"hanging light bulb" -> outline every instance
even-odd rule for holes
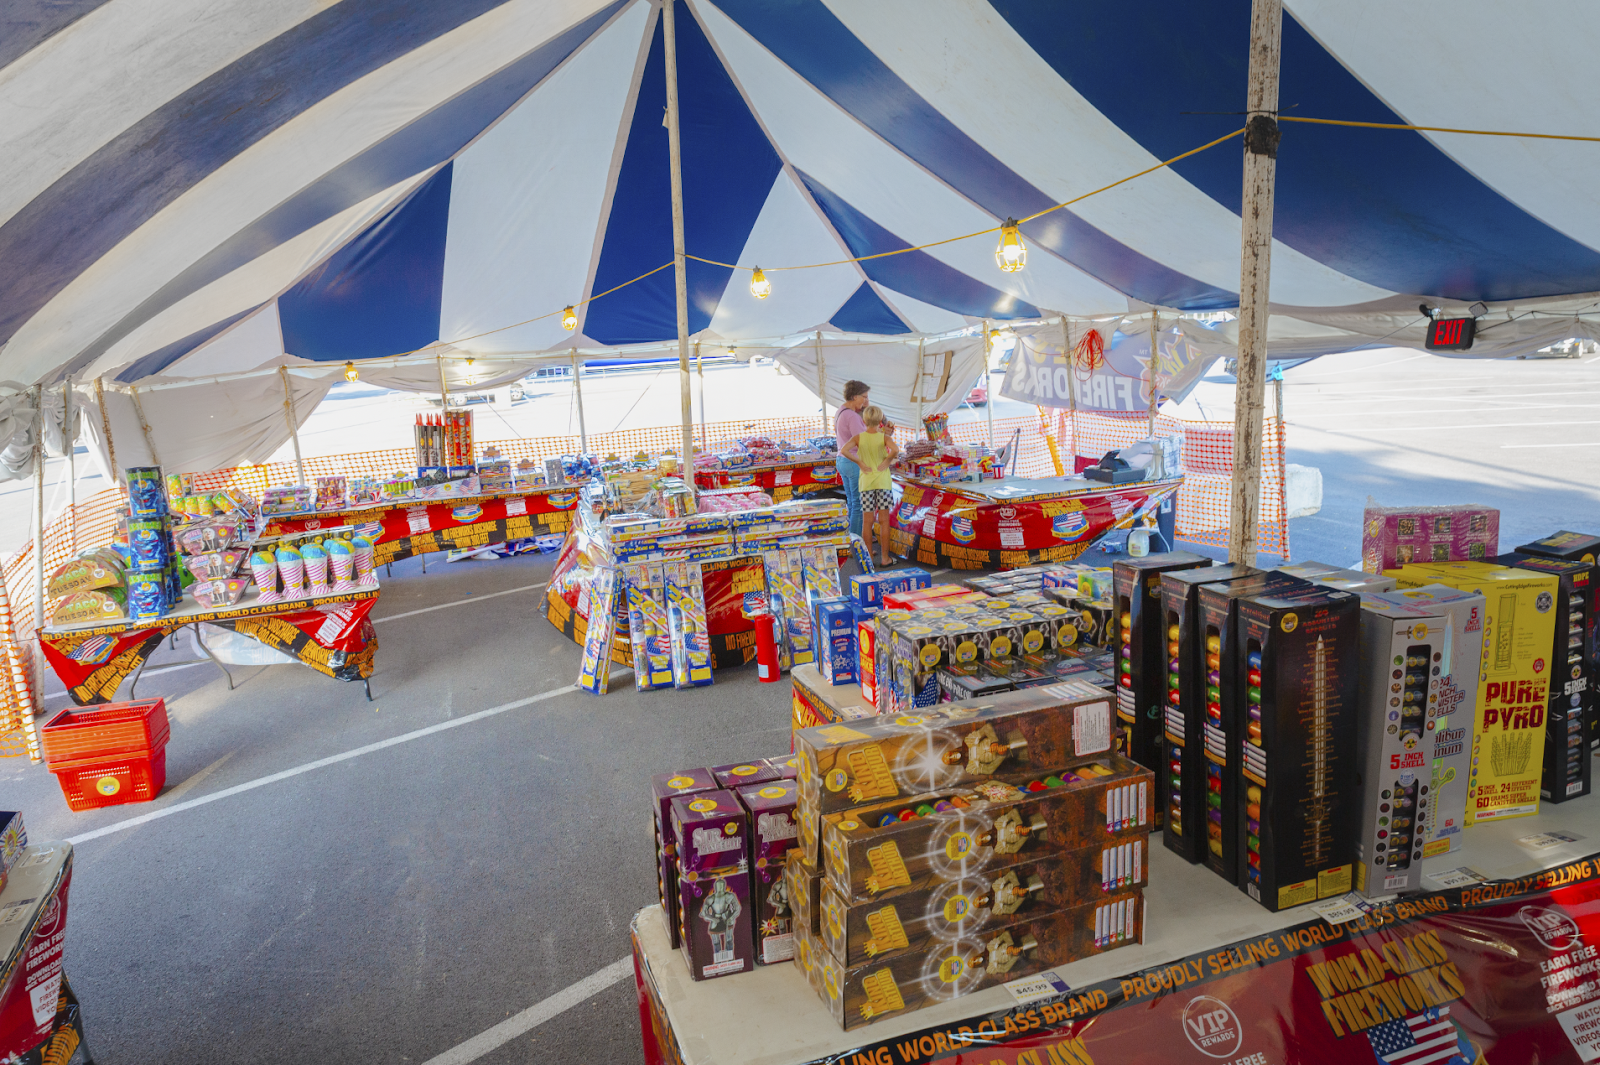
[[[347,362],[344,369],[344,377],[347,382],[356,382],[359,376],[358,372],[352,360]]]
[[[727,347],[725,354],[728,358],[736,358],[736,349],[731,345]]]
[[[771,284],[759,267],[755,267],[750,285],[751,292],[757,299],[766,299],[771,293]]]
[[[465,379],[467,386],[475,386],[477,383],[477,376],[475,372],[475,359],[469,356],[465,361],[466,370]]]
[[[1026,262],[1027,250],[1019,231],[1019,225],[1015,219],[1009,217],[1001,228],[1001,236],[995,252],[996,263],[1002,271],[1010,273],[1022,270]]]
[[[567,331],[574,331],[577,325],[577,315],[574,307],[570,305],[564,308],[561,321],[563,328]]]

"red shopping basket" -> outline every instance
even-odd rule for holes
[[[41,729],[44,759],[47,764],[70,760],[152,752],[165,745],[171,732],[163,698],[65,710],[53,716]]]
[[[166,760],[164,744],[159,750],[142,754],[106,757],[100,756],[50,764],[49,769],[56,776],[70,809],[76,812],[123,804],[148,801],[156,797],[165,784]]]

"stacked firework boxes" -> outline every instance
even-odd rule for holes
[[[793,912],[784,877],[785,856],[795,844],[796,758],[785,757],[661,775],[652,780],[652,815],[660,900],[667,917],[670,942],[681,951],[693,979],[702,980],[748,971],[756,965],[790,960],[794,950]]]
[[[154,619],[170,613],[180,602],[182,595],[182,577],[173,535],[173,523],[163,476],[159,467],[141,467],[126,469],[129,506],[128,534],[129,562],[126,571],[126,612],[130,619]]]
[[[1600,641],[1597,637],[1597,631],[1600,627],[1600,537],[1578,532],[1561,531],[1516,548],[1517,553],[1574,562],[1581,562],[1590,567],[1590,596],[1588,604],[1586,640],[1591,678],[1600,668]],[[1600,709],[1591,704],[1587,734],[1590,750],[1600,751]]]
[[[1080,682],[1065,682],[917,713],[798,730],[794,738],[799,763],[798,848],[788,854],[787,895],[795,911],[798,962],[837,1020],[847,1029],[965,995],[984,988],[1142,940],[1154,782],[1151,773],[1111,751],[1112,698],[1105,690]]]

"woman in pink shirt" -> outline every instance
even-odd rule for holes
[[[848,380],[844,386],[844,403],[837,413],[835,426],[839,452],[836,462],[845,492],[850,533],[862,535],[863,517],[860,492],[861,467],[843,452],[844,445],[865,430],[865,425],[860,413],[868,406],[868,386],[859,380]]]

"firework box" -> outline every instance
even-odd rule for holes
[[[1134,890],[1118,897],[1053,912],[991,930],[990,935],[931,941],[926,948],[848,968],[825,950],[818,952],[823,1001],[846,1031],[880,1019],[947,1002],[1011,980],[1144,940],[1144,903],[1142,891]]]
[[[1167,691],[1163,725],[1163,763],[1156,769],[1164,815],[1163,844],[1192,863],[1200,862],[1207,849],[1208,804],[1207,769],[1202,724],[1205,719],[1207,659],[1199,617],[1198,590],[1202,584],[1222,582],[1258,572],[1252,566],[1226,565],[1163,573],[1160,578],[1163,622],[1167,641]]]
[[[27,844],[27,835],[21,812],[15,811],[0,811],[0,891],[4,890],[11,869],[18,863]]]
[[[1479,685],[1465,826],[1537,813],[1544,752],[1545,720],[1553,664],[1549,660],[1554,637],[1554,609],[1560,581],[1554,576],[1478,562],[1457,562],[1403,567],[1390,573],[1402,588],[1438,583],[1484,595],[1486,602]]]
[[[1421,809],[1422,856],[1425,860],[1461,848],[1471,773],[1471,748],[1479,687],[1478,678],[1487,603],[1482,595],[1437,584],[1362,596],[1364,606],[1371,602],[1442,618],[1446,626],[1432,710],[1424,745],[1428,752],[1427,805]],[[1362,714],[1371,715],[1375,704],[1363,703]],[[1386,708],[1384,728],[1388,725]]]
[[[1161,764],[1161,736],[1169,673],[1160,596],[1161,573],[1212,567],[1212,560],[1189,552],[1172,552],[1119,560],[1113,564],[1113,612],[1117,620],[1117,637],[1110,642],[1117,657],[1117,716],[1128,731],[1128,756],[1134,761],[1155,771]],[[1157,803],[1155,823],[1159,828],[1164,820],[1164,807]]]
[[[660,775],[652,778],[652,827],[656,850],[658,873],[658,895],[666,913],[671,947],[679,947],[677,914],[678,884],[675,838],[673,834],[670,806],[673,798],[705,791],[717,790],[718,785],[708,769],[701,768]]]
[[[927,606],[939,606],[944,600],[951,599],[962,602],[980,601],[988,597],[957,584],[923,586],[900,592],[893,592],[883,595],[881,605],[883,609],[898,610],[914,610]]]
[[[792,728],[799,729],[832,722],[848,722],[876,716],[877,708],[865,701],[859,688],[846,685],[837,686],[828,684],[816,665],[802,665],[793,669],[790,674],[792,685]]]
[[[785,880],[788,897],[795,916],[796,930],[807,929],[814,936],[820,933],[820,910],[822,874],[819,868],[805,861],[803,852],[797,848],[789,851],[785,859]]]
[[[1595,568],[1590,577],[1591,597],[1588,607],[1588,630],[1586,634],[1586,646],[1591,665],[1591,677],[1600,669],[1600,642],[1597,638],[1597,627],[1600,623],[1600,537],[1578,532],[1562,531],[1515,548],[1517,553],[1588,563]],[[1588,732],[1588,740],[1591,750],[1600,750],[1600,709],[1591,704]]]
[[[1224,812],[1236,820],[1240,888],[1273,912],[1351,891],[1353,848],[1349,825],[1355,814],[1353,750],[1360,684],[1360,598],[1351,593],[1319,589],[1316,594],[1252,597],[1238,601],[1236,684],[1242,694],[1240,792],[1235,810]]]
[[[1242,702],[1244,693],[1238,687],[1237,662],[1241,659],[1237,629],[1237,602],[1247,596],[1314,590],[1314,586],[1291,575],[1254,572],[1234,580],[1200,585],[1198,589],[1199,624],[1197,632],[1200,647],[1207,657],[1203,691],[1202,750],[1206,759],[1206,847],[1201,856],[1207,866],[1235,885],[1242,883],[1243,875],[1239,862],[1238,820],[1241,748],[1244,732]],[[1218,660],[1215,668],[1209,662],[1213,655]]]
[[[842,899],[863,903],[900,889],[926,888],[1023,860],[1149,833],[1153,775],[1146,769],[1112,755],[1043,774],[1021,786],[993,781],[905,801],[879,804],[824,816],[822,830],[823,872]]]
[[[720,789],[696,794],[675,796],[670,801],[672,836],[675,842],[677,863],[682,878],[691,879],[699,874],[726,868],[743,868],[747,863],[749,824],[747,813],[735,792]]]
[[[1033,916],[1102,899],[1147,884],[1148,835],[1141,833],[1131,839],[1042,856],[924,889],[894,892],[868,902],[852,902],[840,894],[829,880],[823,879],[821,938],[833,956],[849,967],[905,950],[921,949],[932,939],[947,940],[976,935]]]
[[[1274,572],[1300,577],[1318,586],[1360,594],[1392,591],[1396,586],[1394,579],[1380,574],[1348,569],[1313,561],[1279,566]]]
[[[884,709],[884,702],[880,700],[879,671],[879,629],[875,613],[857,616],[857,649],[858,653],[857,670],[862,696],[877,711]]]
[[[600,696],[608,692],[612,645],[615,633],[614,617],[617,610],[619,596],[616,570],[600,569],[591,576],[589,620],[581,660],[578,688]]]
[[[1408,507],[1391,508],[1378,506],[1369,498],[1363,519],[1362,569],[1369,573],[1386,573],[1393,568],[1413,563],[1460,561],[1483,561],[1498,554],[1499,509],[1473,505]]]
[[[779,780],[797,780],[800,761],[799,756],[792,754],[787,754],[782,756],[770,757],[764,760],[778,775]]]
[[[817,649],[817,665],[825,682],[831,685],[853,684],[857,682],[857,657],[856,614],[852,600],[844,597],[817,598],[813,610]]]
[[[982,667],[976,663],[953,663],[937,671],[941,702],[956,702],[987,698],[1016,688],[1010,680],[986,675]]]
[[[1555,576],[1560,584],[1555,598],[1551,680],[1549,684],[1541,796],[1544,802],[1559,803],[1591,793],[1592,760],[1589,752],[1588,723],[1594,711],[1593,670],[1589,647],[1594,590],[1594,567],[1590,563],[1524,555],[1519,552],[1497,557],[1499,564]]]
[[[673,686],[672,643],[665,601],[665,580],[661,564],[638,563],[622,567],[622,575],[633,658],[635,686],[639,690],[651,690]]]
[[[719,789],[734,789],[781,779],[781,775],[761,758],[745,762],[712,767],[711,772]]]
[[[662,564],[666,587],[666,602],[671,641],[673,682],[676,688],[709,686],[713,680],[701,566],[696,561],[675,561]]]
[[[809,605],[804,588],[802,559],[799,550],[770,550],[762,555],[769,602],[776,617],[781,619],[778,651],[781,670],[786,671],[796,665],[812,663],[815,657]]]
[[[850,595],[863,607],[882,608],[884,595],[931,586],[931,575],[921,568],[907,568],[879,573],[855,575],[850,578]]]
[[[753,970],[755,963],[755,943],[753,931],[756,910],[751,899],[752,874],[745,868],[725,868],[692,877],[683,870],[679,889],[679,947],[693,980],[705,980]]]
[[[1074,649],[1106,646],[1112,639],[1112,601],[1109,596],[1103,599],[1096,599],[1079,596],[1073,589],[1049,589],[1047,594],[1069,612],[1058,624],[1057,649]]]
[[[779,779],[768,783],[741,788],[737,792],[750,817],[750,864],[754,907],[753,928],[755,939],[754,957],[758,964],[771,964],[791,960],[794,953],[794,910],[785,880],[786,856],[795,843],[797,830],[793,815],[797,795],[795,781]]]
[[[1400,607],[1373,598],[1362,599],[1359,710],[1356,716],[1354,844],[1356,891],[1373,898],[1421,890],[1427,811],[1440,800],[1428,767],[1449,629],[1448,619],[1409,602]]]

